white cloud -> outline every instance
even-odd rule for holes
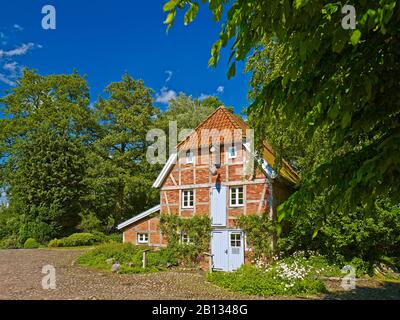
[[[42,48],[42,45],[30,42],[28,43],[23,43],[12,49],[7,50],[5,49],[0,49],[0,68],[6,72],[0,73],[0,82],[12,86],[16,86],[16,80],[20,74],[21,69],[22,69],[18,62],[14,59],[26,55],[30,51],[37,48]],[[8,36],[4,32],[0,32],[0,43],[4,46],[6,46],[8,41]],[[16,23],[13,27],[18,30],[24,30],[21,26]]]
[[[175,99],[177,97],[177,93],[173,90],[169,89],[165,86],[161,88],[160,93],[157,93],[156,96],[156,100],[154,101],[164,104],[169,104],[169,103],[171,99]]]
[[[224,92],[224,86],[218,86],[216,90],[218,94],[223,94]]]
[[[198,99],[200,101],[202,101],[207,98],[211,96],[211,95],[206,94],[202,93],[201,93]]]
[[[15,75],[18,69],[18,63],[14,61],[12,62],[8,62],[3,65],[3,69],[11,73],[11,74]]]
[[[165,83],[167,83],[171,80],[173,76],[173,72],[170,70],[166,70],[165,72],[167,75],[167,79],[166,77]]]
[[[28,51],[33,49],[36,48],[40,48],[43,46],[39,45],[35,45],[34,43],[30,42],[28,43],[24,43],[18,47],[14,49],[6,51],[4,50],[0,50],[0,58],[8,58],[17,56],[21,56],[25,55]]]
[[[7,57],[19,56],[24,55],[30,50],[35,49],[33,48],[38,47],[40,46],[33,44],[35,43],[26,43],[28,44],[23,44],[16,48],[11,50],[6,51],[4,50],[0,50],[0,58]]]
[[[4,83],[11,86],[15,86],[16,84],[15,82],[11,80],[7,77],[4,74],[0,73],[0,82]]]
[[[13,26],[16,30],[21,31],[25,30],[22,28],[24,27],[22,27],[18,24],[14,24]]]

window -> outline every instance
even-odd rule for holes
[[[230,206],[236,207],[234,206],[243,206],[243,187],[231,187],[230,190]]]
[[[186,244],[192,244],[193,242],[192,240],[187,233],[182,233],[181,236],[181,243]]]
[[[194,162],[194,156],[192,151],[187,151],[186,154],[186,163],[189,164],[195,163]]]
[[[228,158],[233,159],[231,158],[235,158],[237,157],[237,153],[236,148],[234,145],[233,147],[229,147],[228,150]]]
[[[240,248],[241,246],[241,234],[239,233],[231,233],[230,236],[230,244],[232,248]]]
[[[142,244],[147,244],[148,242],[148,234],[146,233],[138,233],[137,236],[137,243]]]
[[[183,190],[182,193],[182,208],[193,208],[194,204],[194,191],[192,190]]]

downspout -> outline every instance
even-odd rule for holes
[[[269,188],[270,192],[269,193],[268,203],[269,209],[269,217],[272,222],[276,222],[275,210],[275,206],[273,193],[274,193],[273,185],[273,181],[268,175],[267,177],[267,181]],[[276,255],[277,245],[277,236],[275,232],[272,235],[271,243],[271,247],[272,255],[274,256]]]

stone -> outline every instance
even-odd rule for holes
[[[114,265],[113,263],[111,270],[112,272],[116,272],[121,266],[119,263],[115,263]]]

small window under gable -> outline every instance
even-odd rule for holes
[[[228,158],[231,159],[236,158],[237,156],[237,151],[236,146],[232,146],[228,148]]]
[[[147,244],[148,242],[148,234],[146,233],[138,233],[137,236],[137,243],[140,244]]]
[[[191,164],[194,163],[194,155],[192,151],[188,150],[186,153],[186,162],[187,164]]]

